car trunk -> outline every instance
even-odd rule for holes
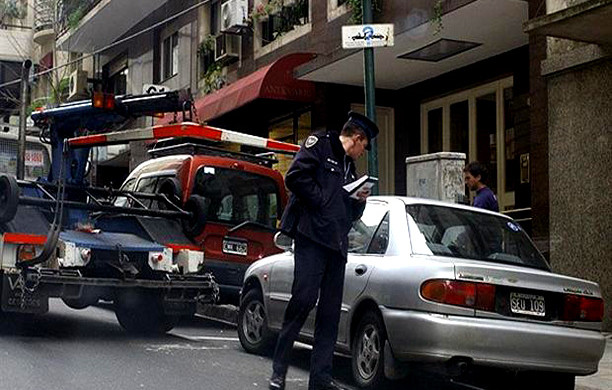
[[[487,283],[495,286],[494,311],[476,310],[475,315],[481,317],[502,318],[506,320],[531,321],[550,323],[579,328],[592,329],[599,329],[601,322],[593,321],[567,320],[566,300],[568,295],[575,297],[601,298],[598,284],[541,270],[509,265],[504,265],[481,261],[460,260],[455,262],[455,276],[457,280],[479,283]]]

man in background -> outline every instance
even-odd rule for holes
[[[476,195],[473,202],[473,206],[476,207],[486,209],[492,211],[499,212],[498,200],[492,190],[484,184],[487,172],[485,167],[477,161],[473,161],[466,165],[464,169],[464,180],[466,185],[471,191],[475,191]]]

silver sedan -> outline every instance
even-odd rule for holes
[[[454,375],[471,368],[502,368],[513,372],[521,383],[547,383],[547,388],[574,389],[575,375],[586,375],[596,372],[605,347],[601,329],[604,309],[600,289],[596,283],[553,273],[548,264],[519,225],[504,215],[466,206],[402,197],[371,197],[361,219],[354,224],[349,236],[349,250],[337,346],[338,351],[350,354],[355,382],[360,388],[381,388],[387,380],[402,377],[411,366],[443,368],[447,374]],[[243,348],[252,353],[267,353],[274,346],[275,334],[281,328],[285,309],[290,298],[293,275],[293,255],[290,245],[285,245],[286,252],[257,261],[247,270],[242,291],[238,322],[239,337]],[[314,309],[301,331],[301,340],[308,342],[314,337]]]

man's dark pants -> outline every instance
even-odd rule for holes
[[[346,259],[340,252],[329,249],[313,241],[302,235],[297,234],[295,240],[295,258],[294,279],[292,289],[292,296],[286,309],[282,330],[279,337],[274,355],[273,371],[277,374],[285,375],[287,371],[291,350],[302,326],[319,298],[316,315],[314,342],[311,358],[309,388],[312,389],[319,385],[327,384],[331,381],[333,353],[338,331],[338,324],[341,307]]]

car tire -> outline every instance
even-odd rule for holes
[[[150,292],[125,289],[127,290],[118,293],[114,301],[116,317],[120,325],[129,333],[135,334],[154,335],[164,334],[174,328],[179,320],[179,316],[164,315],[161,299],[155,294]]]
[[[204,197],[197,195],[191,195],[184,205],[184,210],[192,214],[191,218],[187,219],[183,219],[183,228],[184,232],[188,237],[193,238],[197,237],[202,231],[206,223],[206,217],[209,201]]]
[[[247,352],[262,355],[267,355],[271,353],[276,339],[275,334],[268,328],[267,317],[261,292],[257,289],[252,289],[245,294],[240,304],[238,316],[238,334],[241,345]]]
[[[359,388],[366,389],[373,389],[378,388],[386,382],[384,371],[384,346],[387,339],[384,324],[379,314],[373,311],[368,311],[360,320],[356,332],[352,341],[351,354],[351,362],[353,377]]]
[[[20,191],[16,179],[12,176],[5,174],[0,174],[0,223],[5,223],[11,221],[16,215],[19,202],[19,195]]]

